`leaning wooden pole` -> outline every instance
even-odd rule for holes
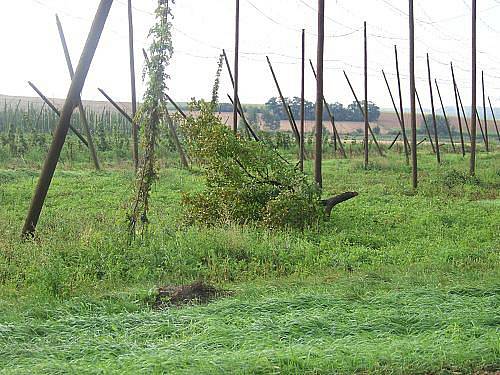
[[[435,153],[435,149],[434,142],[433,142],[429,126],[424,112],[423,108],[418,92],[419,91],[415,89],[415,92],[420,111],[424,124],[433,152],[434,153]]]
[[[398,56],[397,47],[398,46],[394,45],[395,59],[398,86],[399,100],[399,104],[401,120],[401,126],[403,137],[404,147],[406,158],[407,165],[409,162],[409,157],[410,149],[408,139],[406,132],[405,122],[404,115],[404,111],[402,95],[401,83],[399,65],[399,61]]]
[[[100,167],[96,149],[93,141],[87,117],[80,97],[77,104],[80,115],[87,140],[90,153],[94,166],[96,170],[100,170]],[[74,76],[74,71],[65,36],[62,25],[59,18],[56,13],[56,22],[67,66],[69,74],[72,80]]]
[[[470,143],[471,141],[471,135],[470,128],[468,122],[467,117],[463,104],[458,86],[457,84],[456,89],[456,93],[457,93],[461,109],[461,112],[463,116],[464,121],[468,135]]]
[[[81,92],[89,70],[111,7],[114,0],[101,0],[84,48],[77,67],[62,110],[58,125],[54,133],[53,139],[43,166],[22,231],[23,237],[29,237],[34,235],[37,223],[41,213],[46,196],[48,191],[68,132],[70,120],[73,112],[79,101]]]
[[[402,132],[406,133],[404,130],[404,125],[402,117],[401,117],[395,102],[391,89],[384,70],[382,70],[383,77],[391,99],[398,121],[400,125],[401,131]],[[407,164],[409,164],[409,157],[407,144],[408,143],[403,141],[404,143],[405,156],[406,158]]]
[[[476,172],[476,119],[477,97],[476,98],[477,90],[477,74],[476,70],[477,58],[477,40],[476,42],[477,34],[476,5],[476,0],[472,0],[472,68],[471,77],[472,83],[472,90],[471,94],[472,98],[471,111],[471,147],[470,170],[470,175],[474,176]]]
[[[463,130],[461,118],[459,102],[457,90],[457,86],[454,71],[453,64],[454,63],[450,62],[451,71],[452,75],[452,82],[454,90],[455,101],[456,105],[456,109],[458,121],[460,137],[461,146],[462,154],[465,158],[465,144],[463,134]]]
[[[278,92],[281,102],[282,102],[283,110],[288,119],[290,126],[293,132],[294,126],[293,121],[291,115],[291,114],[288,109],[285,99],[275,73],[272,65],[270,60],[268,56],[266,56],[267,62]]]
[[[304,171],[305,139],[305,29],[302,29],[301,38],[301,92],[300,115],[300,158],[299,165],[300,171]]]
[[[235,134],[237,133],[238,123],[238,111],[239,95],[238,91],[239,87],[239,39],[240,17],[240,0],[236,0],[235,26],[235,44],[234,67],[234,92],[233,97],[235,105],[233,105],[233,130]]]
[[[323,96],[323,103],[326,109],[332,125],[333,131],[339,146],[341,153],[344,158],[348,158],[344,148],[343,143],[337,128],[335,122],[334,116],[326,99],[324,95]],[[310,66],[315,79],[317,79],[317,75],[313,64],[311,60],[309,60]]]
[[[98,89],[98,90],[109,102],[128,122],[133,125],[134,121],[130,115],[129,115],[106,93],[103,89],[99,88]]]
[[[364,23],[364,112],[363,110],[364,118],[364,165],[365,169],[368,169],[369,159],[369,146],[368,142],[369,136],[369,127],[368,104],[368,52],[367,35],[367,31],[366,20]]]
[[[48,107],[59,117],[61,116],[60,112],[50,100],[30,81],[28,81],[28,83],[32,89],[36,92]],[[88,147],[88,143],[81,133],[75,128],[71,125],[69,125],[69,129],[73,132],[86,147]],[[17,113],[17,108],[16,111]]]
[[[344,75],[352,93],[354,97],[356,103],[361,113],[363,117],[364,115],[364,109],[360,102],[348,77],[346,72],[344,71],[343,70]],[[370,125],[368,123],[368,129],[375,144],[380,155],[380,156],[384,156],[383,152],[380,146]]]
[[[481,73],[482,91],[483,111],[483,115],[484,125],[483,130],[484,128],[484,136],[485,142],[486,152],[489,152],[489,145],[488,128],[488,124],[486,110],[485,88],[484,72],[483,70]]]
[[[439,165],[441,162],[440,149],[439,140],[436,117],[434,102],[434,98],[432,84],[432,78],[431,74],[430,65],[429,54],[426,55],[427,60],[428,82],[430,95],[430,99],[432,114],[433,126],[434,136],[434,140],[437,162]]]
[[[325,0],[318,0],[318,29],[317,52],[317,62],[316,66],[317,70],[316,89],[316,129],[315,152],[315,181],[321,189],[323,184],[322,177],[322,152],[323,120],[323,96],[324,74],[324,38]]]
[[[416,114],[415,85],[415,48],[414,43],[415,39],[414,26],[414,15],[413,0],[409,0],[409,45],[410,54],[409,58],[410,84],[410,98],[411,120],[411,126],[412,142],[411,146],[412,166],[412,185],[413,189],[417,189],[418,185],[418,175],[417,140]]]
[[[495,113],[493,109],[492,103],[491,102],[490,97],[488,97],[488,100],[490,108],[494,123],[497,135],[498,140],[500,143],[500,134],[498,126],[496,119]]]
[[[128,8],[129,50],[130,81],[131,85],[131,98],[132,114],[132,118],[136,118],[135,117],[137,110],[136,85],[135,68],[134,43],[133,15],[132,4],[132,0],[128,0]],[[138,124],[134,122],[132,125],[132,137],[133,157],[134,167],[137,172],[139,165],[139,152],[138,129]]]
[[[445,123],[449,137],[453,150],[453,152],[456,152],[456,149],[452,134],[451,128],[444,105],[439,87],[437,80],[438,79],[435,79],[435,83],[440,103],[443,114],[445,121]]]

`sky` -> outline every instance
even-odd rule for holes
[[[353,98],[342,71],[348,74],[359,97],[363,95],[363,21],[367,22],[368,43],[369,99],[384,108],[393,107],[381,71],[385,70],[393,93],[397,95],[394,55],[394,45],[398,46],[404,105],[409,107],[408,70],[408,2],[404,0],[326,0],[325,41],[325,97],[330,102],[351,103]],[[0,61],[0,94],[35,96],[26,82],[31,79],[49,97],[65,98],[70,82],[55,22],[55,14],[59,14],[75,67],[100,0],[0,0],[0,39],[3,52]],[[300,80],[301,28],[306,30],[306,58],[316,62],[317,32],[317,0],[240,0],[240,98],[243,103],[263,103],[269,98],[278,94],[266,61],[266,55],[270,57],[285,96],[300,96]],[[170,68],[169,94],[177,101],[189,101],[191,97],[210,98],[219,55],[225,47],[232,64],[234,49],[234,24],[235,0],[177,0],[174,8],[173,33],[174,55]],[[433,79],[437,79],[445,106],[455,105],[449,63],[453,61],[459,87],[465,106],[471,102],[471,0],[415,0],[416,31],[416,69],[417,85],[424,107],[430,107],[425,55],[429,52]],[[127,9],[126,0],[114,0],[108,19],[82,94],[83,99],[103,100],[96,88],[101,87],[117,100],[130,101]],[[494,22],[500,18],[500,0],[480,0],[478,6],[478,89],[481,88],[481,70],[485,70],[486,90],[495,106],[500,106],[500,50],[498,46],[500,27]],[[134,12],[136,70],[139,99],[144,91],[142,79],[143,59],[141,49],[149,45],[148,31],[154,22],[153,13],[157,0],[133,0]],[[308,63],[306,69],[306,97],[314,102],[315,82]],[[221,101],[226,101],[226,94],[232,91],[227,71],[223,70],[220,92]],[[435,104],[440,105],[436,95]]]

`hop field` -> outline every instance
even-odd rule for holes
[[[129,241],[125,212],[134,180],[129,166],[109,160],[103,172],[93,172],[87,161],[64,164],[56,174],[34,241],[20,242],[20,231],[38,173],[35,164],[5,161],[0,175],[0,366],[2,373],[112,372],[117,373],[400,373],[460,373],[493,372],[500,370],[499,323],[499,225],[498,194],[500,185],[498,153],[480,154],[477,179],[466,178],[466,164],[459,155],[445,155],[446,162],[438,169],[432,156],[421,154],[421,185],[416,195],[407,188],[408,168],[400,156],[374,157],[370,170],[364,171],[360,160],[326,160],[324,195],[350,190],[359,191],[359,197],[335,208],[330,221],[315,229],[272,231],[252,225],[217,227],[185,226],[182,219],[181,193],[198,191],[204,186],[200,174],[166,167],[153,189],[153,205],[147,235]],[[187,284],[200,279],[232,292],[204,305],[193,304],[156,309],[149,303],[158,286]]]

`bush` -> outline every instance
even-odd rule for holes
[[[201,113],[198,117],[189,117],[183,125],[183,129],[191,156],[202,166],[206,179],[205,191],[183,195],[183,202],[186,206],[185,217],[188,223],[198,223],[207,225],[226,224],[230,223],[243,224],[251,222],[260,223],[271,228],[288,227],[303,229],[322,220],[324,214],[320,202],[320,189],[302,173],[280,156],[270,144],[246,139],[234,134],[213,112],[213,105],[202,101],[191,104]]]

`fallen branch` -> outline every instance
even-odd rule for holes
[[[321,202],[324,207],[325,205],[325,213],[326,213],[328,217],[330,217],[332,209],[337,205],[358,196],[358,192],[346,192],[341,194],[322,201]]]

